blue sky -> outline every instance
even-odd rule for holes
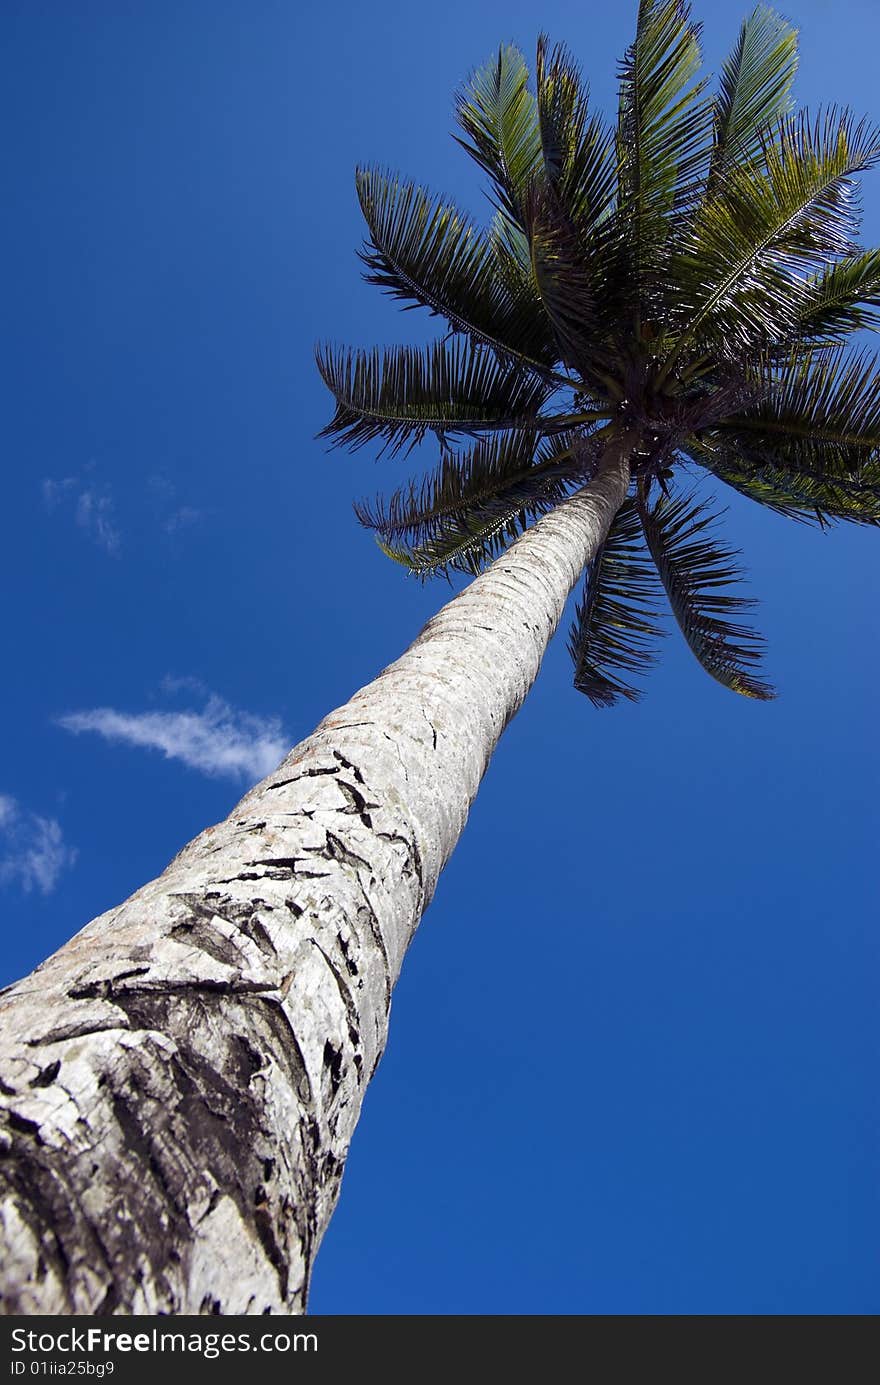
[[[450,138],[453,88],[504,39],[532,52],[539,28],[571,45],[591,79],[595,102],[613,111],[615,62],[630,38],[636,4],[448,2],[442,10],[405,3],[300,5],[291,0],[6,0],[3,68],[6,298],[3,355],[6,498],[0,512],[7,658],[0,767],[0,889],[6,917],[2,979],[10,980],[163,868],[187,839],[228,812],[247,785],[406,646],[449,591],[405,580],[354,522],[351,500],[400,483],[408,463],[329,453],[314,438],[330,407],[313,365],[313,343],[326,337],[362,345],[429,338],[432,324],[360,283],[355,251],[363,236],[352,180],[358,160],[395,167],[484,214],[477,174]],[[389,1047],[366,1101],[334,1221],[318,1260],[311,1309],[338,1313],[877,1313],[877,1105],[877,535],[865,531],[807,532],[731,496],[727,532],[745,552],[779,699],[769,706],[737,699],[710,681],[673,636],[639,706],[601,713],[572,690],[564,639],[556,638],[527,706],[505,735],[458,848],[412,948],[395,998]],[[801,101],[844,101],[880,120],[876,73],[880,20],[873,0],[795,0],[785,11],[802,26]],[[707,64],[717,70],[746,6],[702,0]],[[880,171],[865,180],[865,241],[880,244]]]

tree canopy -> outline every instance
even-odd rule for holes
[[[875,357],[851,346],[851,334],[877,323],[880,304],[880,250],[860,247],[857,176],[880,159],[879,129],[837,106],[811,114],[792,104],[798,54],[796,29],[763,4],[746,20],[714,90],[701,75],[700,31],[685,0],[640,0],[635,38],[620,63],[617,121],[593,110],[585,81],[566,47],[538,39],[533,86],[523,54],[507,45],[472,75],[455,99],[460,143],[486,174],[495,215],[481,227],[450,201],[379,167],[357,170],[357,191],[369,234],[361,253],[366,279],[409,307],[420,305],[445,322],[444,334],[430,346],[364,350],[322,346],[317,361],[337,407],[322,435],[353,449],[374,441],[395,454],[434,434],[440,451],[436,468],[384,498],[358,504],[355,511],[390,556],[422,576],[457,568],[475,574],[527,526],[593,478],[610,439],[626,438],[631,454],[632,487],[603,545],[589,564],[569,641],[576,687],[600,707],[640,696],[633,678],[655,661],[662,607],[668,604],[692,652],[712,678],[742,695],[765,700],[774,694],[760,670],[762,639],[740,620],[751,601],[733,588],[741,574],[737,553],[716,535],[719,512],[693,484],[704,473],[785,516],[825,528],[841,520],[875,526],[880,520],[880,374]]]

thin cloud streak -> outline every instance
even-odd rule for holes
[[[192,506],[182,506],[170,514],[163,522],[163,528],[166,533],[171,535],[190,528],[201,523],[203,516],[202,511]]]
[[[211,777],[227,777],[254,782],[275,769],[289,748],[280,719],[256,716],[234,708],[213,694],[202,711],[155,711],[130,714],[107,707],[69,713],[57,719],[61,727],[76,734],[92,731],[111,743],[161,751],[165,756]]]
[[[0,793],[0,883],[17,883],[26,894],[36,889],[45,896],[55,889],[61,873],[76,862],[78,851],[64,843],[62,828],[56,820],[23,810],[12,796]]]
[[[113,503],[109,496],[92,490],[86,490],[79,495],[76,507],[76,522],[92,540],[112,556],[118,556],[121,546],[121,535],[114,522],[114,510]]]
[[[121,533],[116,522],[115,505],[107,487],[76,476],[69,476],[59,480],[44,478],[41,487],[45,507],[51,512],[72,501],[75,522],[88,538],[111,556],[118,557],[121,551]],[[93,472],[93,466],[86,469]]]

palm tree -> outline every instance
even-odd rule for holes
[[[444,200],[378,170],[359,171],[357,185],[370,236],[363,252],[368,280],[443,319],[445,336],[429,349],[319,352],[320,369],[337,402],[327,435],[352,447],[377,440],[395,452],[436,436],[438,469],[357,513],[392,557],[420,575],[462,568],[476,579],[435,616],[404,655],[324,722],[220,824],[191,842],[160,877],[91,925],[2,998],[2,1291],[8,1312],[295,1312],[305,1307],[311,1263],[332,1209],[364,1090],[384,1047],[392,985],[503,728],[524,701],[575,582],[585,579],[570,640],[576,686],[599,707],[639,695],[631,679],[653,661],[659,604],[666,599],[694,655],[717,681],[749,698],[772,695],[758,667],[760,640],[740,622],[736,556],[714,536],[715,511],[679,478],[704,472],[794,520],[876,524],[880,515],[880,374],[846,339],[873,321],[880,298],[880,252],[858,248],[853,178],[880,158],[879,132],[836,109],[812,118],[789,107],[797,56],[795,31],[764,6],[747,19],[713,97],[699,76],[698,31],[683,0],[640,0],[636,37],[621,65],[619,114],[613,129],[590,109],[580,74],[565,49],[539,41],[533,95],[522,55],[507,47],[475,74],[457,99],[461,141],[489,177],[496,215],[484,231]]]

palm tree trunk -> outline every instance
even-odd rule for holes
[[[625,498],[629,473],[627,447],[612,444],[596,479],[525,533],[501,558],[433,618],[405,654],[296,746],[279,769],[249,792],[228,817],[187,845],[161,876],[88,926],[0,999],[0,1300],[6,1313],[290,1313],[304,1311],[312,1260],[336,1201],[344,1162],[365,1089],[385,1045],[391,992],[408,945],[460,833],[496,742],[529,691],[574,582]]]

